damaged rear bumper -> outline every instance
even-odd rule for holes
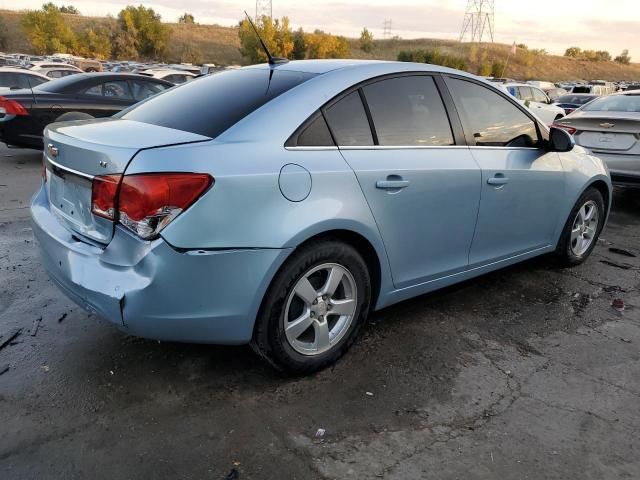
[[[104,248],[92,245],[75,237],[72,232],[62,225],[49,209],[45,190],[41,188],[32,201],[31,210],[33,230],[40,250],[43,265],[52,279],[69,298],[89,312],[96,313],[130,334],[161,340],[203,343],[238,344],[250,342],[256,314],[268,283],[288,254],[286,249],[191,250],[177,251],[160,238],[148,243],[117,227],[112,241]]]

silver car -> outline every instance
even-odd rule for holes
[[[610,171],[613,183],[622,186],[640,188],[640,91],[627,91],[595,99],[570,115],[556,122],[556,126],[564,129],[573,135],[577,144],[586,148],[605,161]]]
[[[343,61],[306,61],[254,66],[203,77],[142,102],[112,118],[53,124],[45,129],[44,179],[30,209],[45,268],[64,293],[89,311],[97,313],[130,334],[172,341],[237,344],[250,343],[258,353],[278,368],[297,373],[309,373],[335,362],[352,344],[371,311],[543,254],[554,253],[567,266],[587,260],[606,221],[611,199],[611,181],[601,161],[573,143],[571,136],[559,129],[549,129],[514,98],[481,79],[459,71],[425,64]]]

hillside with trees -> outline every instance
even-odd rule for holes
[[[165,23],[153,9],[142,6],[127,6],[114,17],[84,17],[72,5],[60,7],[46,3],[41,10],[20,12],[0,10],[0,46],[4,51],[40,54],[66,52],[88,57],[134,60],[161,60],[170,62],[214,63],[223,65],[262,62],[266,59],[247,21],[240,19],[236,28],[201,24],[191,13],[185,12],[177,23]],[[544,50],[518,45],[515,56],[506,61],[512,46],[501,44],[473,44],[447,40],[421,39],[378,39],[364,27],[359,38],[347,38],[319,30],[307,33],[301,29],[292,30],[288,18],[278,19],[263,18],[257,25],[273,54],[293,59],[312,58],[352,58],[413,61],[441,64],[483,75],[506,76],[524,80],[528,79],[571,80],[581,79],[640,80],[640,64],[631,62],[628,51],[618,52],[584,50],[575,46],[569,47],[563,56],[550,55]]]

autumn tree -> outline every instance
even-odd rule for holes
[[[365,27],[362,31],[360,37],[360,49],[369,54],[372,50],[374,45],[373,42],[373,34]]]
[[[307,58],[315,59],[338,58],[346,58],[350,56],[350,47],[346,38],[341,36],[335,36],[324,32],[320,30],[316,30],[311,34],[307,34],[305,38],[307,46]]]
[[[170,28],[161,22],[161,16],[152,9],[139,5],[138,7],[128,6],[119,12],[118,19],[118,25],[123,35],[127,38],[123,41],[123,45],[118,47],[123,49],[122,50],[135,48],[138,54],[145,58],[161,58],[166,50],[171,32]]]
[[[294,46],[294,39],[289,24],[288,18],[284,17],[280,20],[271,18],[267,16],[264,16],[256,22],[256,28],[272,56],[279,57],[289,58],[293,56]],[[242,55],[246,57],[253,63],[266,62],[268,59],[266,54],[262,48],[258,37],[247,19],[240,21],[239,28],[239,35],[241,46],[240,51]]]
[[[20,23],[35,52],[40,55],[58,53],[74,53],[76,49],[77,43],[76,35],[65,22],[59,8],[51,2],[43,5],[42,10],[37,10],[27,11],[23,16]]]
[[[101,59],[107,59],[111,57],[112,53],[112,37],[114,32],[106,25],[95,22],[91,22],[78,34],[78,48],[77,53],[83,56]]]
[[[292,58],[296,60],[301,60],[306,58],[306,51],[307,47],[306,45],[305,34],[302,28],[300,28],[294,32],[293,37],[293,45]]]
[[[564,56],[574,58],[579,58],[582,54],[582,49],[578,47],[571,47],[566,49]]]
[[[629,55],[629,50],[625,48],[620,55],[615,57],[614,61],[617,63],[625,64],[626,65],[630,64],[631,60],[631,58]]]

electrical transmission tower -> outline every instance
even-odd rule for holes
[[[390,19],[385,19],[383,25],[383,37],[384,39],[388,39],[391,35],[392,25],[392,20]]]
[[[495,11],[495,0],[468,0],[459,40],[463,41],[468,37],[470,42],[481,42],[488,36],[492,43],[494,40]]]
[[[272,18],[272,0],[256,0],[256,4],[255,11],[256,9],[255,18],[256,22],[259,22],[263,16],[268,16],[266,17]]]

